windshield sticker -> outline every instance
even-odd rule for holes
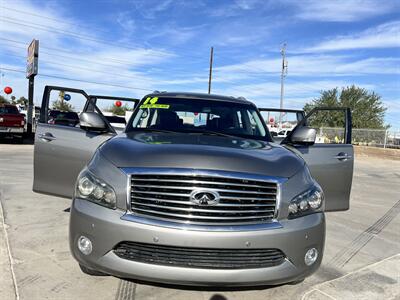
[[[152,97],[154,98],[148,97],[140,107],[141,109],[150,108],[156,108],[165,109],[169,109],[170,105],[168,104],[158,104],[158,97]]]

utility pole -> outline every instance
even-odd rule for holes
[[[286,43],[283,43],[281,50],[282,60],[281,80],[281,85],[280,104],[280,109],[283,109],[284,88],[284,80],[287,75],[287,70],[288,64],[286,58]],[[280,112],[279,117],[279,129],[283,128],[282,127],[282,112]]]
[[[211,47],[210,58],[209,76],[208,89],[208,94],[212,93],[211,92],[211,85],[212,75],[213,59],[213,47]]]
[[[27,121],[28,119],[27,128],[27,134],[29,138],[32,138],[33,126],[33,122],[34,102],[34,76],[30,76],[28,80],[28,106],[27,113],[28,111]]]
[[[26,76],[28,80],[28,101],[27,130],[27,134],[29,138],[33,138],[33,125],[34,103],[34,78],[38,73],[38,65],[39,45],[39,41],[34,39],[33,39],[28,48],[27,63]]]

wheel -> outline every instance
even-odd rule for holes
[[[107,276],[107,274],[94,270],[90,269],[85,266],[81,264],[79,264],[81,271],[86,274],[92,276]]]
[[[305,279],[306,278],[301,278],[303,279],[299,279],[288,283],[290,285],[296,285],[303,282]]]

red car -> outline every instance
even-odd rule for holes
[[[25,121],[25,116],[19,112],[15,105],[7,104],[0,104],[0,138],[7,136],[18,137],[22,142],[23,137]]]

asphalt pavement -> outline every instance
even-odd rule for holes
[[[204,289],[173,286],[162,286],[149,283],[127,281],[108,276],[93,277],[83,274],[69,252],[68,239],[68,228],[70,200],[32,193],[33,161],[33,145],[15,145],[1,144],[0,152],[0,299],[87,299],[114,299],[118,300],[145,299],[189,299],[193,300],[278,299],[400,299],[400,286],[399,282],[400,264],[400,161],[363,157],[356,157],[350,211],[327,214],[327,232],[324,258],[320,270],[300,284],[240,289]]]

